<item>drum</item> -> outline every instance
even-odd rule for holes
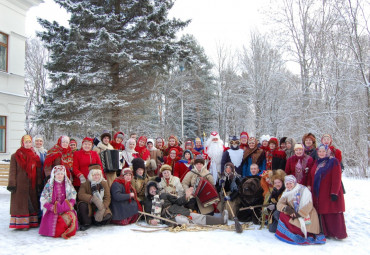
[[[101,153],[101,159],[104,171],[107,172],[114,172],[120,170],[120,163],[119,159],[120,159],[118,150],[106,150]]]
[[[194,187],[193,196],[197,197],[203,206],[204,207],[206,207],[212,204],[217,203],[220,201],[218,194],[213,184],[212,184],[206,179],[202,177],[197,177]]]

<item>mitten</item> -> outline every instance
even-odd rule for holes
[[[101,210],[100,209],[96,212],[94,216],[95,220],[95,221],[100,222],[103,220],[104,212],[105,214],[106,209],[104,208],[105,209]]]
[[[330,195],[331,197],[331,201],[335,201],[334,202],[338,200],[338,196],[336,194],[332,194]]]
[[[7,186],[7,190],[11,192],[12,193],[14,193],[16,190],[16,186]]]
[[[230,201],[231,200],[230,196],[225,196],[224,199],[224,201]]]
[[[288,205],[284,207],[283,212],[284,212],[289,215],[293,214],[294,212],[295,214],[295,210],[290,206]]]
[[[81,184],[86,182],[86,178],[81,174],[79,177]]]
[[[94,203],[99,210],[101,210],[105,209],[105,207],[103,203],[100,199],[95,196],[92,196],[92,200],[91,198],[92,203]]]

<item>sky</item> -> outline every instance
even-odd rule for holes
[[[177,0],[174,6],[170,12],[170,17],[175,17],[184,20],[192,19],[192,22],[178,35],[185,34],[193,34],[212,61],[216,61],[216,53],[217,45],[223,45],[232,49],[240,49],[243,45],[247,45],[250,32],[254,30],[264,31],[265,27],[263,24],[263,15],[259,13],[267,3],[268,5],[268,0],[207,0]],[[27,36],[35,36],[35,31],[39,31],[43,28],[37,23],[37,16],[50,21],[56,21],[64,26],[68,26],[68,13],[51,0],[45,0],[39,6],[31,8],[27,14],[26,21],[26,32]]]

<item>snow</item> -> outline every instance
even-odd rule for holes
[[[97,254],[106,254],[120,250],[125,254],[129,253],[142,254],[153,253],[156,248],[162,254],[239,254],[243,253],[264,254],[308,254],[312,255],[325,254],[344,254],[348,253],[359,255],[370,253],[370,219],[369,212],[370,206],[368,196],[368,187],[370,180],[358,179],[343,177],[343,181],[346,191],[346,208],[345,217],[347,228],[348,238],[340,241],[329,239],[325,245],[299,246],[287,244],[277,240],[275,236],[266,229],[258,230],[259,226],[254,226],[255,230],[247,230],[240,234],[233,232],[218,230],[203,232],[186,232],[174,233],[163,231],[152,233],[135,232],[130,229],[144,229],[135,225],[125,226],[115,226],[111,225],[100,227],[93,227],[84,232],[78,231],[76,235],[68,240],[40,236],[37,229],[31,229],[27,231],[13,230],[8,228],[9,224],[9,206],[10,194],[5,187],[0,187],[0,233],[0,254],[86,254],[90,252]]]

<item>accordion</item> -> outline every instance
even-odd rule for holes
[[[212,204],[216,203],[220,201],[218,194],[213,184],[212,184],[206,179],[202,177],[197,177],[194,187],[193,194],[193,196],[197,197],[203,206],[204,207],[206,207]]]
[[[114,172],[120,170],[119,164],[120,162],[119,151],[117,150],[106,150],[102,152],[101,152],[100,156],[104,171],[107,172]]]

